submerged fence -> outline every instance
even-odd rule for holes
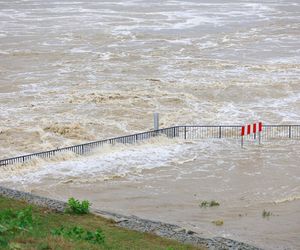
[[[123,144],[131,144],[159,136],[165,136],[170,138],[193,139],[191,140],[199,139],[222,138],[241,139],[241,130],[242,126],[236,125],[199,126],[195,125],[193,126],[177,126],[140,133],[118,137],[71,146],[47,151],[24,155],[0,160],[0,166],[4,166],[14,164],[23,163],[37,157],[40,158],[49,158],[57,155],[63,152],[72,152],[79,155],[90,153],[94,149],[106,145],[112,145],[120,143]],[[300,125],[263,125],[261,140],[282,139],[300,139]],[[250,138],[256,135],[249,135]]]

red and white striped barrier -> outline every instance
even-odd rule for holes
[[[260,123],[249,124],[244,126],[242,126],[241,131],[241,145],[243,148],[244,140],[244,136],[248,136],[252,134],[254,135],[254,139],[256,139],[258,133],[259,143],[260,145],[261,141],[261,134],[263,126],[262,127],[262,122],[258,122]],[[258,131],[257,129],[258,126]]]

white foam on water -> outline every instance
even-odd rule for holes
[[[222,25],[222,24],[219,18],[215,16],[213,17],[209,16],[199,15],[199,13],[194,11],[186,11],[182,12],[170,12],[164,13],[162,14],[167,15],[169,20],[176,20],[176,24],[170,24],[168,28],[171,29],[184,29],[193,28],[199,26],[199,25],[212,24],[215,26]],[[183,20],[184,21],[180,22],[177,20],[180,20],[183,19]],[[157,29],[160,30],[160,28]]]
[[[262,12],[268,11],[266,12],[274,11],[274,8],[271,7],[261,3],[247,3],[243,5],[247,8],[249,8],[255,11],[264,11]]]
[[[189,38],[185,38],[181,39],[171,40],[167,40],[165,41],[171,44],[177,44],[188,45],[192,45],[193,43],[193,39]]]
[[[196,44],[200,47],[198,48],[204,49],[213,48],[218,46],[218,43],[210,41],[208,41],[200,43]]]
[[[19,182],[23,185],[30,185],[30,183],[36,183],[52,178],[58,181],[80,178],[93,180],[95,178],[104,180],[108,176],[124,176],[133,172],[136,174],[143,170],[148,169],[166,166],[179,155],[183,154],[190,146],[176,141],[160,138],[162,139],[152,139],[147,142],[151,144],[143,143],[139,145],[129,145],[105,146],[98,149],[90,156],[82,157],[76,157],[71,153],[64,153],[48,160],[35,159],[30,163],[5,168],[1,174],[1,180],[8,182]]]
[[[70,53],[75,53],[73,54],[82,53],[91,53],[93,52],[87,49],[85,48],[87,47],[80,47],[78,48],[72,48],[70,51]]]

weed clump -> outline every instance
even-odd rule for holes
[[[71,197],[68,201],[66,210],[65,211],[66,213],[75,214],[88,214],[89,212],[90,205],[91,205],[89,201],[87,200],[83,200],[81,203],[80,201],[75,199],[76,198]]]
[[[104,234],[101,229],[97,229],[95,232],[86,230],[79,226],[75,226],[71,228],[65,228],[62,226],[59,228],[51,230],[51,234],[55,236],[60,236],[74,240],[82,240],[87,241],[94,244],[104,244],[105,240],[105,238]]]
[[[262,213],[262,217],[264,218],[268,218],[273,214],[269,211],[266,211],[265,208]]]
[[[215,220],[217,221],[213,221],[211,222],[217,226],[221,226],[225,223],[224,222],[223,220]]]
[[[210,201],[202,201],[199,206],[202,208],[205,207],[205,208],[208,207],[220,206],[220,203],[214,200]]]

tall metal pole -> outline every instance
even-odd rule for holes
[[[159,130],[159,113],[154,113],[154,117],[153,115],[154,119],[154,130]]]

